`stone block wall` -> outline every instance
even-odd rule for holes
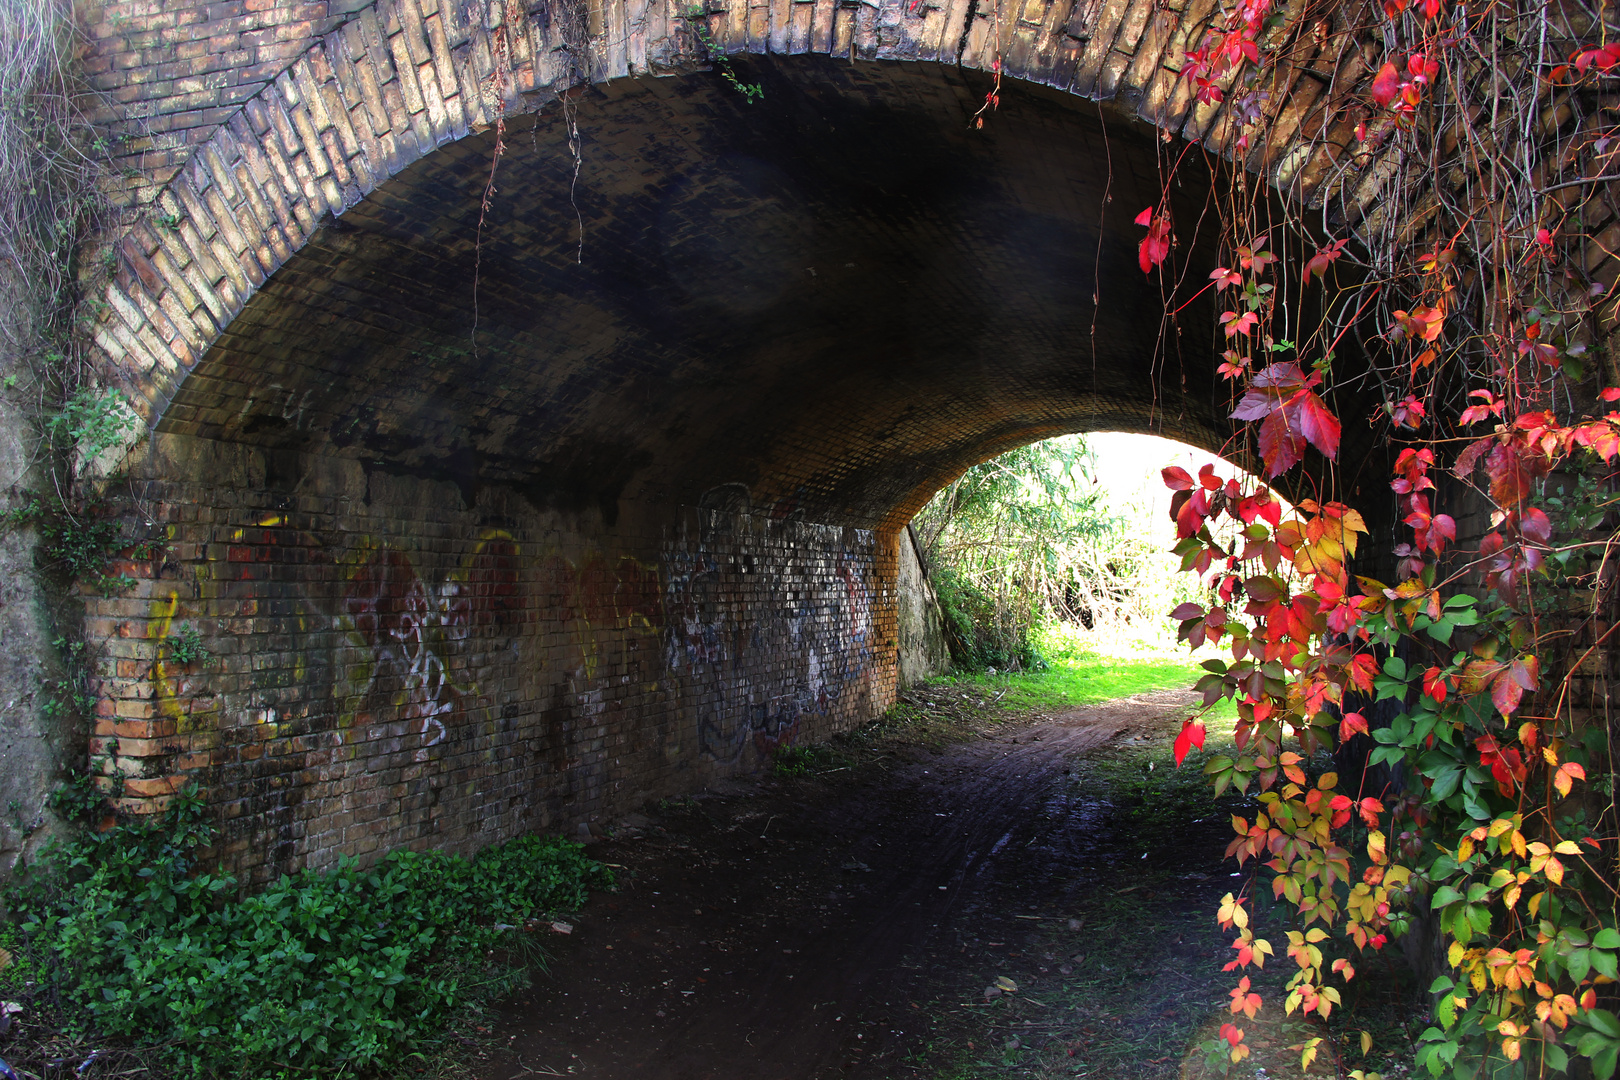
[[[468,850],[533,829],[568,829],[762,765],[778,744],[822,739],[876,715],[896,694],[895,542],[868,531],[719,510],[627,507],[617,520],[539,510],[511,491],[401,476],[343,459],[267,455],[241,446],[160,434],[115,512],[154,538],[148,555],[117,567],[137,583],[114,596],[87,596],[87,637],[105,642],[91,761],[132,813],[160,809],[183,784],[199,782],[222,825],[221,864],[253,881],[349,855],[368,859],[400,846]],[[210,656],[184,664],[175,648],[194,629]]]

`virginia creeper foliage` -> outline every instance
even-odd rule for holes
[[[1580,680],[1619,643],[1612,566],[1620,391],[1605,341],[1617,313],[1599,268],[1614,252],[1592,224],[1615,218],[1604,186],[1619,178],[1620,129],[1603,110],[1620,75],[1620,50],[1601,14],[1458,6],[1450,0],[1385,0],[1366,22],[1347,6],[1320,19],[1259,0],[1222,9],[1181,69],[1191,97],[1239,129],[1226,146],[1264,174],[1277,125],[1304,123],[1286,107],[1290,78],[1336,35],[1365,41],[1355,85],[1319,102],[1315,131],[1350,131],[1346,161],[1391,169],[1385,204],[1339,238],[1276,222],[1261,181],[1237,168],[1217,197],[1225,259],[1202,287],[1217,298],[1219,373],[1231,385],[1232,455],[1249,459],[1260,479],[1244,482],[1166,468],[1183,567],[1208,586],[1207,600],[1175,609],[1183,641],[1224,649],[1196,685],[1206,703],[1235,700],[1234,752],[1210,757],[1203,767],[1218,793],[1236,788],[1258,807],[1234,818],[1229,854],[1249,875],[1216,915],[1232,937],[1230,1014],[1214,1046],[1230,1065],[1248,1056],[1240,1023],[1271,1007],[1244,972],[1273,960],[1289,969],[1282,1010],[1329,1017],[1365,959],[1406,934],[1435,937],[1434,1022],[1421,1036],[1417,1060],[1432,1076],[1550,1075],[1585,1066],[1603,1080],[1617,1071],[1618,899],[1611,720],[1575,699]],[[1372,423],[1388,493],[1357,507],[1338,492],[1344,424]],[[1174,269],[1175,238],[1166,203],[1141,212],[1143,273]],[[1399,539],[1374,577],[1357,560],[1372,513],[1393,500]],[[1294,912],[1283,939],[1258,936],[1252,915],[1258,889]],[[1343,777],[1313,757],[1355,740],[1371,752]],[[1206,740],[1203,720],[1189,717],[1173,748],[1178,765]],[[1471,537],[1445,509],[1484,507]],[[1341,417],[1332,402],[1368,399],[1376,411]],[[1335,370],[1348,338],[1365,375]],[[1277,482],[1296,497],[1290,511],[1270,488]]]

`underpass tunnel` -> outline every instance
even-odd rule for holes
[[[539,507],[618,513],[619,503],[699,505],[707,497],[813,521],[895,529],[962,468],[1026,441],[1096,427],[1155,432],[1212,448],[1223,438],[1208,298],[1180,313],[1180,331],[1160,340],[1164,296],[1137,266],[1137,211],[1160,200],[1158,133],[1094,103],[1008,81],[982,129],[973,124],[988,81],[939,65],[757,58],[738,61],[766,95],[751,103],[713,74],[610,82],[507,125],[498,162],[492,129],[439,149],[333,221],[265,283],[168,403],[157,430],[263,448],[359,459],[461,485],[507,484]],[[1213,220],[1185,236],[1175,262],[1192,282],[1208,278]],[[1179,221],[1209,219],[1196,163],[1171,192]]]
[[[1037,439],[1090,430],[1153,432],[1215,452],[1230,431],[1210,292],[1185,304],[1171,324],[1158,280],[1137,267],[1138,212],[1160,201],[1160,134],[1095,103],[1004,79],[998,106],[975,121],[990,80],[943,65],[738,57],[737,76],[765,89],[752,103],[713,72],[609,82],[431,152],[326,225],[269,276],[193,368],[156,403],[153,434],[113,507],[154,542],[128,565],[133,594],[88,600],[89,632],[106,643],[92,756],[131,812],[152,811],[188,783],[201,783],[223,827],[222,864],[251,880],[408,846],[468,850],[533,829],[590,830],[649,801],[762,767],[781,746],[819,741],[882,714],[901,687],[907,521],[939,489],[973,464]],[[1169,263],[1182,282],[1205,283],[1215,262],[1206,165],[1189,154],[1169,195],[1180,242]],[[194,630],[212,659],[178,664],[164,643]]]

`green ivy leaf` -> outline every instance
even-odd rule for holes
[[[1449,886],[1442,886],[1433,895],[1430,902],[1432,908],[1440,910],[1463,899],[1462,894]],[[1433,987],[1430,992],[1437,992]],[[1449,979],[1448,981],[1448,989],[1450,986]]]
[[[1597,1032],[1613,1040],[1620,1040],[1620,1021],[1615,1014],[1600,1007],[1581,1011],[1576,1018],[1587,1024]]]

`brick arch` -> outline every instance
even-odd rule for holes
[[[1029,2],[1004,18],[1002,104],[982,131],[972,126],[998,46],[977,6],[823,0],[711,13],[710,31],[768,96],[752,106],[694,56],[669,8],[608,3],[579,29],[559,8],[483,9],[475,27],[443,0],[387,0],[339,22],[197,138],[130,233],[95,336],[107,367],[153,428],[112,508],[160,534],[154,558],[127,565],[136,597],[88,598],[89,636],[107,642],[92,752],[121,777],[129,810],[151,810],[184,781],[201,780],[226,824],[225,862],[261,876],[405,844],[462,846],[615,813],[762,763],[777,745],[838,732],[882,712],[897,692],[897,528],[936,489],[975,462],[1035,438],[1094,429],[1149,430],[1213,447],[1223,430],[1208,309],[1188,308],[1182,337],[1159,349],[1160,296],[1136,268],[1136,210],[1157,200],[1164,130],[1223,145],[1220,114],[1189,111],[1174,89],[1175,34],[1206,10]],[[179,624],[199,627],[217,663],[185,670],[165,662],[164,642]],[[1177,217],[1195,221],[1212,174],[1182,169]],[[1196,281],[1214,255],[1190,230],[1177,257]],[[502,111],[507,145],[487,215],[481,210]],[[1283,155],[1276,175],[1303,184],[1321,164]],[[567,136],[575,118],[586,143],[577,190]],[[510,76],[487,96],[503,26]]]
[[[102,44],[90,61],[95,82],[120,102],[103,116],[119,125],[157,129],[132,142],[166,180],[160,190],[133,193],[151,204],[118,243],[122,259],[93,335],[109,377],[123,384],[147,421],[160,419],[182,381],[260,287],[328,221],[434,150],[485,130],[500,117],[533,112],[579,85],[692,71],[704,49],[672,0],[609,0],[596,4],[383,0],[359,9],[329,0],[259,16],[204,7],[154,14],[113,0],[98,31]],[[993,9],[974,0],[786,0],[752,3],[709,3],[704,21],[712,40],[730,55],[824,55],[850,61],[898,60],[987,71],[998,65],[1008,77],[1086,99],[1113,100],[1124,113],[1226,154],[1236,133],[1221,106],[1196,106],[1177,76],[1183,54],[1212,16],[1209,0],[1163,6],[1148,0],[1007,0]],[[1255,147],[1249,159],[1278,185],[1310,200],[1341,181],[1333,166],[1355,116],[1328,112],[1324,100],[1328,85],[1351,86],[1365,66],[1360,49],[1346,35],[1323,35],[1318,55],[1294,74],[1289,108],[1270,146]],[[1359,206],[1376,200],[1377,162],[1363,168],[1372,183],[1351,200]],[[277,60],[307,45],[271,78]]]
[[[962,468],[1012,446],[1058,433],[1104,427],[1159,431],[1212,447],[1224,437],[1209,297],[1193,302],[1180,329],[1162,326],[1162,295],[1138,270],[1132,206],[1158,199],[1157,140],[1150,130],[1042,88],[1007,81],[991,128],[971,126],[979,90],[942,65],[758,57],[745,73],[766,87],[766,104],[751,104],[712,74],[608,82],[579,98],[574,111],[513,118],[486,207],[496,133],[472,133],[413,163],[315,233],[257,288],[164,404],[157,431],[291,453],[338,455],[457,483],[470,503],[481,485],[509,485],[536,505],[615,516],[623,504],[698,506],[711,488],[742,483],[756,512],[891,531]],[[1184,220],[1195,220],[1212,174],[1189,166],[1173,198]],[[1209,277],[1209,229],[1185,237],[1179,263],[1195,281]],[[567,144],[576,122],[585,149],[577,172]]]

